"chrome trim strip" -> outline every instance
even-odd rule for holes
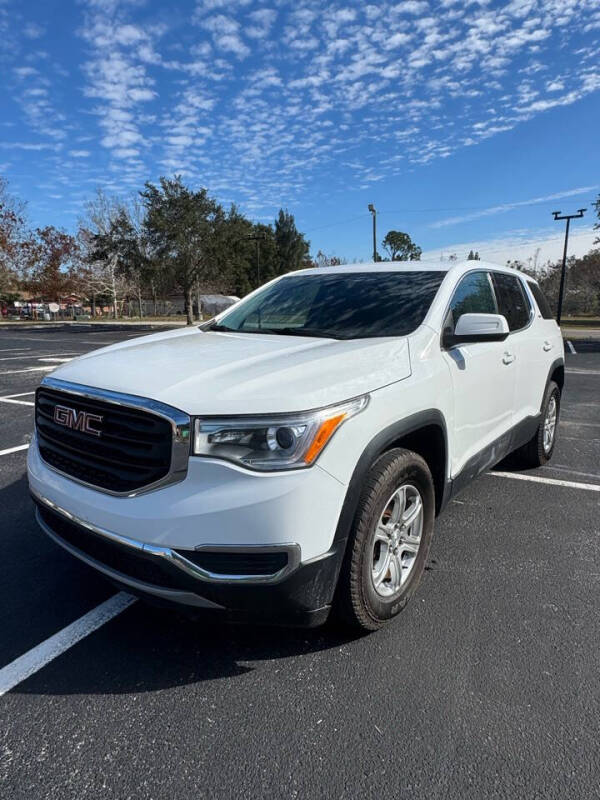
[[[158,481],[128,492],[117,492],[86,482],[60,470],[45,461],[44,464],[55,472],[79,484],[103,493],[119,497],[134,497],[184,480],[187,474],[191,443],[191,420],[190,416],[176,408],[152,399],[78,384],[46,376],[41,382],[41,386],[65,393],[148,412],[167,420],[171,424],[172,434],[171,465],[167,474]]]
[[[42,519],[39,509],[35,508],[36,520],[43,532],[57,544],[75,557],[104,574],[109,578],[133,589],[157,596],[177,603],[204,608],[223,610],[225,607],[192,592],[168,589],[143,582],[112,569],[75,548],[69,543],[60,538]]]
[[[112,532],[81,519],[32,489],[33,498],[71,522],[113,542],[139,552],[143,552],[158,559],[164,559],[172,566],[184,572],[191,577],[203,582],[223,584],[241,583],[246,584],[277,584],[300,566],[300,548],[298,544],[290,543],[270,545],[201,545],[194,550],[201,550],[225,552],[286,552],[288,556],[288,564],[276,573],[261,575],[234,575],[215,573],[200,567],[171,548],[144,543],[138,540]],[[60,539],[60,534],[52,532],[54,537]]]

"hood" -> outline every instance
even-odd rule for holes
[[[251,414],[301,411],[343,401],[400,380],[411,374],[407,339],[385,338],[341,341],[337,340],[261,334],[247,334],[201,331],[195,327],[137,338],[101,349],[76,359],[54,371],[52,377],[81,384],[155,399],[194,415]]]

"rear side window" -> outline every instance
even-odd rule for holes
[[[536,284],[528,282],[528,285],[534,297],[538,307],[544,319],[555,319],[547,300],[540,287]]]
[[[521,282],[517,277],[503,273],[491,273],[498,304],[498,313],[504,315],[507,320],[510,332],[526,327],[530,321],[531,307]]]
[[[498,313],[494,296],[487,273],[482,271],[476,271],[468,274],[462,278],[455,291],[450,305],[449,314],[444,327],[448,327],[453,331],[460,316],[467,313]]]

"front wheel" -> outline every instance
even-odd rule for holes
[[[416,589],[422,576],[433,533],[435,510],[434,486],[429,468],[423,458],[411,451],[397,448],[382,455],[371,468],[361,494],[338,586],[337,597],[338,611],[347,623],[364,630],[375,630],[402,610]]]

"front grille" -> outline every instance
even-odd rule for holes
[[[39,449],[42,459],[51,466],[76,479],[100,488],[115,492],[129,492],[160,481],[170,470],[173,439],[171,423],[162,417],[143,410],[42,387],[36,392],[36,429]],[[59,424],[54,419],[54,410],[57,405],[72,409],[79,414],[84,411],[102,417],[102,423],[94,423],[102,432],[97,436]]]

